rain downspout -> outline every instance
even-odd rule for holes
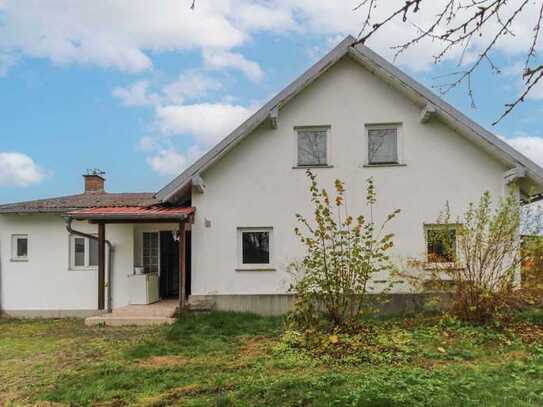
[[[106,243],[108,247],[108,260],[107,283],[106,287],[107,289],[107,311],[110,312],[112,311],[112,291],[111,287],[112,283],[112,274],[114,247],[110,241],[106,239]],[[98,240],[96,236],[72,229],[72,218],[66,216],[64,218],[67,231],[71,234],[91,239]]]

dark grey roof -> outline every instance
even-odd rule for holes
[[[438,117],[446,122],[462,134],[478,144],[504,162],[513,167],[518,167],[526,169],[528,177],[541,188],[543,184],[543,169],[499,138],[473,121],[439,97],[367,47],[361,44],[352,45],[356,42],[354,37],[348,36],[331,51],[273,98],[254,114],[192,165],[159,191],[156,195],[162,202],[173,200],[176,195],[190,186],[194,177],[199,177],[201,173],[218,160],[252,131],[267,120],[270,116],[275,114],[290,100],[342,58],[347,55],[359,62],[382,79],[387,81],[423,106],[427,104],[435,110]]]
[[[52,198],[0,205],[0,213],[61,213],[84,208],[105,207],[120,207],[129,206],[144,207],[153,205],[159,203],[152,193],[114,193],[101,192],[97,193],[85,193],[74,195]]]

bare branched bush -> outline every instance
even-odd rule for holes
[[[335,326],[347,326],[359,317],[364,307],[370,279],[377,273],[390,271],[392,267],[388,254],[393,245],[393,234],[384,234],[385,226],[398,215],[399,210],[392,212],[380,225],[376,225],[373,218],[373,210],[377,200],[374,182],[371,178],[367,180],[365,203],[369,213],[368,217],[361,215],[355,218],[346,213],[344,184],[340,180],[335,180],[335,197],[331,198],[326,190],[319,188],[315,175],[308,170],[307,174],[310,180],[311,203],[314,207],[314,217],[310,221],[300,214],[296,215],[301,227],[294,230],[305,247],[306,252],[302,262],[294,265],[295,281],[291,289],[297,294],[297,302],[291,319],[304,328],[320,326],[324,320]]]

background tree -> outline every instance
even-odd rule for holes
[[[459,70],[448,75],[446,81],[435,86],[443,95],[461,84],[465,84],[471,103],[475,105],[472,87],[472,76],[485,64],[496,74],[502,74],[502,69],[495,61],[494,56],[500,43],[508,38],[515,37],[514,23],[523,17],[532,16],[532,24],[529,28],[531,33],[525,42],[522,74],[523,88],[516,99],[506,104],[503,112],[493,124],[497,123],[515,109],[532,92],[543,76],[543,65],[537,59],[543,15],[543,0],[398,0],[394,3],[390,0],[362,0],[355,9],[363,12],[364,19],[357,43],[365,43],[379,31],[384,30],[392,22],[398,20],[416,27],[416,34],[394,46],[395,58],[409,49],[428,40],[439,43],[441,49],[434,57],[434,62],[438,63],[452,55],[459,55],[458,60]],[[433,10],[438,4],[437,13],[420,25],[412,22],[412,18],[423,11],[427,13],[431,6]],[[379,9],[392,3],[399,5],[383,18],[375,18]],[[475,52],[475,57],[468,61],[465,57],[467,52]]]

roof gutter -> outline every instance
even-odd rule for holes
[[[106,239],[106,243],[108,247],[109,254],[108,258],[108,262],[107,285],[106,284],[107,292],[107,311],[110,312],[112,311],[112,291],[111,284],[112,286],[113,263],[113,259],[114,247],[110,241]],[[96,236],[79,231],[72,229],[72,223],[73,219],[68,216],[64,217],[65,222],[66,230],[71,234],[91,239],[98,241],[98,238]]]

